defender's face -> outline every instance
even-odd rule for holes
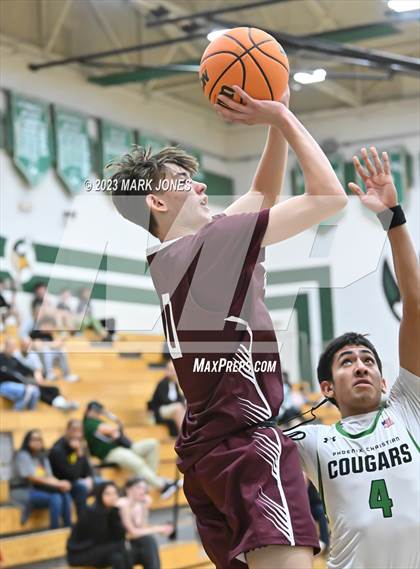
[[[170,221],[177,226],[192,229],[199,229],[204,225],[211,221],[211,212],[207,206],[208,202],[208,197],[205,193],[207,188],[206,184],[200,183],[192,180],[190,174],[183,168],[175,164],[168,164],[166,167],[168,172],[165,179],[170,189],[160,192],[158,197],[164,204],[166,212],[169,212]]]
[[[349,345],[342,348],[334,355],[332,367],[333,382],[325,381],[321,382],[321,389],[325,396],[335,398],[343,416],[366,413],[378,409],[381,399],[381,394],[386,392],[386,384],[379,369],[373,352],[365,346],[359,346]]]

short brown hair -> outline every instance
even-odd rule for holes
[[[156,220],[147,207],[144,199],[133,200],[133,196],[145,198],[149,193],[157,193],[156,187],[161,179],[165,178],[167,171],[166,165],[170,163],[175,164],[183,168],[192,176],[198,171],[198,163],[196,158],[190,155],[180,148],[175,146],[168,146],[153,155],[151,147],[136,146],[133,151],[112,162],[107,166],[116,170],[112,176],[113,183],[112,188],[112,197],[114,205],[121,215],[128,220],[147,229],[152,235],[156,236],[157,228]],[[126,188],[140,187],[139,180],[150,181],[151,189],[146,188],[141,191],[131,191]]]

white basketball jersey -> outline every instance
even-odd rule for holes
[[[420,565],[420,492],[419,429],[420,421],[420,378],[401,368],[400,374],[392,389],[387,405],[376,412],[346,418],[331,426],[316,425],[296,428],[292,436],[298,446],[304,469],[317,487],[324,503],[331,530],[331,545],[328,569],[418,569]]]

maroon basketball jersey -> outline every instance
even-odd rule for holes
[[[182,430],[176,444],[180,470],[184,472],[219,443],[223,439],[277,415],[283,398],[280,362],[277,343],[271,319],[264,302],[266,272],[263,266],[264,252],[261,245],[268,223],[269,208],[258,212],[231,215],[220,214],[196,233],[163,243],[159,247],[149,251],[147,256],[153,281],[161,302],[163,324],[169,349],[177,374],[179,383],[187,400],[187,410]]]

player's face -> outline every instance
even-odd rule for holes
[[[171,223],[183,228],[197,230],[206,224],[211,221],[211,212],[207,206],[208,202],[208,197],[205,193],[207,188],[206,184],[200,183],[192,180],[190,174],[183,168],[175,164],[166,164],[167,172],[166,180],[171,184],[170,189],[160,192],[159,198],[164,202]]]
[[[379,407],[382,393],[386,392],[386,385],[377,364],[373,352],[365,346],[349,346],[342,347],[334,356],[332,367],[333,382],[321,382],[322,392],[329,397],[334,397],[339,407],[343,417],[373,411]]]

